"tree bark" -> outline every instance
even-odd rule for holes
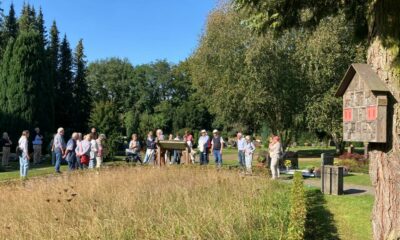
[[[399,31],[395,28],[399,28],[400,18],[399,3],[395,0],[377,0],[370,6],[371,16],[369,26],[369,34],[370,44],[367,57],[368,61],[380,78],[386,85],[390,91],[389,97],[388,114],[388,138],[386,144],[369,144],[370,168],[370,175],[372,183],[375,188],[375,201],[372,216],[372,220],[374,239],[400,239],[400,129],[400,98],[399,55],[398,57],[400,36]]]

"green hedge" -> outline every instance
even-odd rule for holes
[[[305,224],[307,211],[306,204],[306,199],[303,181],[302,172],[295,172],[294,177],[292,191],[291,202],[290,219],[288,231],[288,240],[300,240],[304,238],[305,228]]]

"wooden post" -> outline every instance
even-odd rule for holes
[[[364,142],[364,156],[368,159],[369,158],[368,155],[369,155],[368,150],[369,142]]]

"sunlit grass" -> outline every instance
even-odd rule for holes
[[[236,171],[217,171],[213,168],[187,167],[173,167],[161,169],[149,167],[117,167],[105,170],[67,174],[60,177],[50,177],[0,186],[1,213],[0,218],[0,238],[21,239],[261,239],[284,239],[287,229],[288,221],[290,185],[270,181],[263,177],[240,177]]]

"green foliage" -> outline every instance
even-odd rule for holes
[[[56,93],[56,122],[57,126],[71,127],[73,123],[72,114],[74,111],[73,91],[74,91],[72,65],[73,62],[72,53],[69,42],[65,34],[60,46],[59,55],[60,56],[58,72],[57,76],[56,89],[55,93]]]
[[[76,131],[82,132],[87,129],[87,123],[89,115],[91,108],[90,96],[86,80],[87,69],[85,56],[84,51],[83,40],[81,39],[76,47],[74,54],[73,61],[74,78],[73,79],[73,98],[74,118],[78,121],[74,121],[72,125]]]
[[[94,104],[90,116],[90,121],[89,119],[90,126],[98,128],[98,132],[106,134],[107,140],[107,146],[108,152],[110,156],[114,156],[118,148],[119,139],[121,129],[120,118],[119,114],[116,110],[116,106],[113,102],[109,101],[99,101]]]
[[[287,239],[292,240],[300,240],[304,239],[305,228],[305,224],[307,212],[306,203],[306,199],[303,180],[302,173],[300,172],[295,172],[293,182],[291,200],[290,218],[288,230],[288,234]]]
[[[7,113],[11,118],[7,119],[7,125],[12,133],[18,132],[22,129],[28,129],[33,126],[39,126],[46,130],[50,125],[49,118],[44,114],[46,113],[40,104],[44,102],[48,96],[47,93],[42,91],[47,82],[46,73],[46,61],[43,47],[40,43],[40,35],[35,31],[29,31],[20,33],[14,44],[10,41],[2,62],[2,72],[0,81],[5,90],[3,90],[1,99],[3,112]]]
[[[233,12],[229,7],[215,10],[209,17],[206,31],[201,39],[199,47],[191,59],[192,73],[194,84],[207,105],[208,109],[216,118],[216,122],[227,128],[232,127],[243,126],[251,132],[259,131],[261,126],[266,124],[270,129],[272,133],[282,135],[286,141],[291,135],[301,124],[304,111],[304,92],[307,85],[299,75],[300,65],[294,57],[297,48],[296,42],[301,36],[301,32],[289,31],[277,39],[272,33],[261,37],[253,36],[246,27],[241,24],[241,15]]]
[[[15,13],[14,6],[13,2],[10,6],[10,8],[7,16],[5,16],[1,31],[1,44],[0,53],[1,53],[0,57],[2,57],[4,52],[5,52],[7,45],[11,38],[12,39],[16,39],[18,32],[18,25],[16,16]]]

